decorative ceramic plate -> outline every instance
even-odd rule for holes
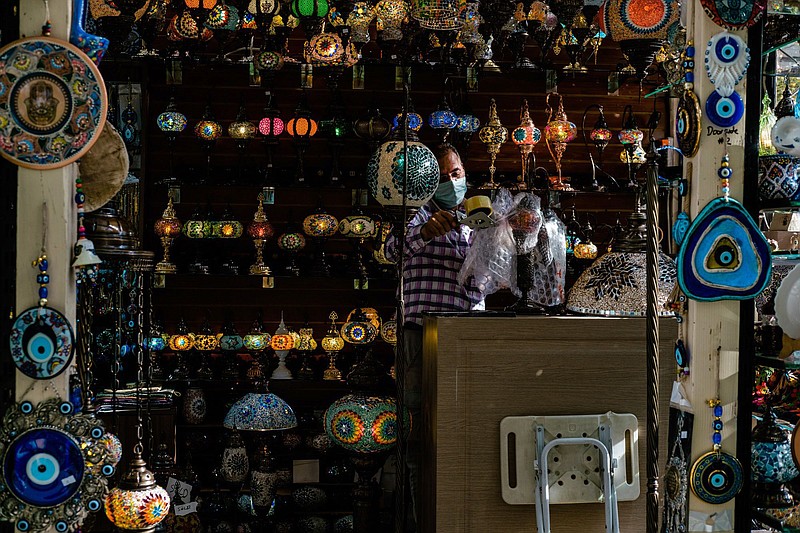
[[[60,374],[70,365],[74,351],[74,336],[72,328],[66,317],[54,309],[36,307],[29,309],[18,315],[12,327],[10,338],[10,346],[12,358],[18,369],[27,376],[36,379],[50,379]]]
[[[742,467],[737,458],[724,452],[711,451],[699,457],[692,467],[690,477],[692,490],[698,498],[705,502],[713,504],[721,504],[729,501],[735,497],[741,489],[743,481]]]
[[[797,312],[800,308],[800,264],[791,270],[781,282],[777,290],[775,297],[775,314],[778,324],[782,329],[785,334],[794,339],[800,339],[800,313]]]
[[[35,37],[14,41],[0,50],[0,155],[20,166],[37,169],[59,168],[77,160],[95,143],[105,123],[107,111],[107,95],[102,77],[94,63],[82,52],[71,44],[48,37]]]

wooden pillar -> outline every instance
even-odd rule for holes
[[[18,173],[17,222],[16,296],[18,313],[38,304],[38,286],[35,281],[39,269],[31,266],[32,261],[39,256],[42,246],[43,222],[46,218],[46,248],[49,264],[48,306],[61,311],[75,328],[76,315],[75,280],[72,264],[72,248],[76,239],[77,213],[73,198],[77,166],[73,164],[57,169],[44,171],[20,168]],[[68,399],[69,370],[51,380],[33,380],[17,371],[16,384],[16,396],[18,401],[23,399],[37,402],[56,396]],[[42,25],[46,18],[43,0],[20,0],[20,33],[22,37],[40,35]],[[52,37],[68,41],[71,16],[71,2],[64,0],[53,0],[49,3]],[[46,214],[43,218],[43,205],[46,205]]]
[[[712,411],[707,402],[716,397],[718,376],[720,380],[719,393],[723,408],[722,450],[736,456],[736,421],[738,390],[737,375],[739,355],[739,328],[740,306],[739,301],[701,302],[689,300],[686,341],[691,355],[690,376],[684,385],[695,414],[690,467],[697,458],[712,449]],[[694,88],[703,109],[701,143],[696,157],[685,160],[685,171],[690,181],[690,217],[695,218],[708,202],[721,195],[720,182],[717,173],[724,151],[724,136],[719,128],[710,123],[705,115],[705,100],[715,90],[705,71],[703,59],[709,38],[722,31],[704,12],[699,2],[686,2],[688,39],[693,39],[695,46],[695,81]],[[744,165],[744,118],[728,133],[730,163],[733,173],[731,180],[731,197],[742,200]],[[729,510],[734,524],[735,500],[722,505],[710,505],[700,500],[690,491],[690,510],[708,515]],[[746,89],[744,80],[736,86],[736,91],[745,100]],[[732,32],[747,40],[747,31]],[[749,457],[739,457],[740,461],[749,461]],[[749,420],[740,420],[740,424],[749,424]],[[716,362],[719,351],[719,368]]]

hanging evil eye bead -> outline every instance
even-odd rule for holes
[[[732,169],[730,168],[729,157],[726,153],[722,159],[720,167],[718,170],[718,175],[721,181],[721,191],[724,197],[728,197],[730,192],[730,179],[732,175]]]
[[[727,96],[723,96],[718,90],[714,90],[707,99],[705,107],[708,118],[715,125],[722,128],[729,128],[737,124],[743,116],[744,112],[744,104],[739,94],[735,91]]]
[[[48,291],[47,284],[49,284],[48,263],[46,254],[43,254],[34,261],[34,266],[38,266],[40,272],[37,276],[36,280],[39,285],[38,295],[39,297],[39,306],[43,307],[47,305]]]
[[[695,52],[693,41],[689,41],[685,53],[685,58],[683,64],[685,72],[685,85],[688,89],[693,87],[695,62],[694,60]]]

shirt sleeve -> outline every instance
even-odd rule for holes
[[[404,244],[404,254],[406,258],[410,257],[422,250],[429,241],[424,240],[421,234],[421,229],[427,219],[427,214],[422,208],[410,223],[406,229],[406,234]],[[396,262],[399,258],[399,242],[393,233],[387,239],[384,245],[384,254],[389,261]]]

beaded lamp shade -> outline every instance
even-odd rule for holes
[[[266,50],[268,51],[261,51],[254,56],[254,63],[255,67],[264,72],[274,72],[280,70],[284,65],[284,58],[279,52]]]
[[[521,120],[520,125],[511,132],[511,139],[514,144],[517,145],[521,152],[532,150],[534,146],[538,143],[541,138],[541,131],[535,127],[534,123],[530,116],[527,100],[525,100],[521,109]]]
[[[333,216],[323,212],[315,213],[306,217],[303,222],[303,229],[306,234],[311,237],[325,238],[335,235],[338,230],[338,225],[339,221]]]
[[[274,394],[267,392],[261,393],[249,393],[235,403],[231,407],[225,417],[222,425],[227,428],[248,431],[279,431],[293,428],[297,426],[297,418],[291,406],[282,399]]]
[[[411,13],[413,18],[417,20],[422,28],[436,30],[454,30],[460,27],[461,23],[459,19],[459,15],[465,4],[464,0],[413,0]]]
[[[375,7],[375,12],[377,19],[377,27],[382,33],[383,40],[399,40],[403,37],[401,26],[410,14],[410,8],[408,4],[405,0],[380,0]]]
[[[246,115],[243,103],[240,107],[236,120],[229,125],[228,132],[231,138],[238,140],[247,140],[251,139],[255,136],[256,128],[254,124],[246,119]]]
[[[412,111],[408,113],[408,125],[409,131],[417,133],[421,128],[423,124],[422,116]],[[401,128],[401,125],[403,120],[403,116],[402,112],[396,115],[392,120],[392,126],[393,130],[397,130]]]
[[[501,123],[498,115],[495,100],[491,98],[490,107],[489,119],[486,125],[479,130],[479,137],[480,141],[487,146],[487,151],[495,156],[499,151],[502,144],[506,142],[508,131]]]
[[[304,46],[304,54],[306,62],[310,63],[315,66],[329,66],[341,64],[344,59],[345,53],[345,47],[340,36],[335,33],[327,32],[322,32],[312,37]]]
[[[194,345],[194,334],[189,332],[186,323],[182,317],[177,326],[177,332],[173,335],[169,337],[168,344],[169,348],[173,351],[186,351],[191,349]]]
[[[280,249],[287,252],[294,253],[301,251],[305,247],[306,243],[304,235],[299,232],[288,232],[281,234],[277,241],[277,244]]]
[[[379,331],[381,327],[381,319],[376,309],[369,307],[363,307],[352,310],[348,315],[347,320],[348,321],[354,320],[358,314],[363,314],[366,319],[372,324],[375,329]]]
[[[154,232],[157,236],[162,237],[174,238],[180,235],[182,227],[181,221],[177,218],[172,201],[170,196],[167,207],[160,218],[154,223]]]
[[[606,31],[610,38],[618,42],[627,40],[648,39],[666,39],[671,26],[677,24],[679,15],[679,3],[674,0],[609,0],[605,6],[604,13]]]
[[[329,3],[325,0],[292,0],[289,4],[289,8],[292,15],[298,18],[324,18],[330,10]]]
[[[362,239],[375,236],[377,232],[375,221],[369,216],[361,214],[356,214],[347,216],[340,220],[338,230],[341,235],[350,238]]]
[[[333,403],[325,412],[325,431],[334,443],[350,451],[359,453],[370,454],[391,450],[397,442],[397,418],[396,403],[394,398],[369,396],[358,394],[343,397]],[[405,429],[410,427],[410,418],[404,425]]]
[[[215,120],[209,104],[206,108],[202,118],[196,125],[194,131],[195,135],[201,140],[210,143],[215,141],[222,135],[222,127],[220,123]]]
[[[403,205],[403,198],[405,194],[407,206],[413,208],[423,206],[434,194],[439,184],[439,165],[435,156],[428,147],[417,141],[408,141],[408,174],[405,189],[404,186],[405,158],[403,142],[396,140],[391,140],[382,144],[374,153],[367,166],[367,176],[368,186],[373,197],[384,207],[398,207]]]
[[[178,111],[174,97],[171,97],[168,105],[164,112],[159,115],[156,120],[158,128],[166,135],[168,140],[173,142],[177,137],[185,128],[187,124],[187,120],[186,116]]]
[[[263,203],[259,199],[257,210],[252,221],[248,224],[247,231],[249,237],[256,239],[266,240],[272,237],[274,231],[264,212]]]
[[[459,132],[471,134],[477,131],[480,127],[480,120],[475,115],[469,114],[465,114],[457,116],[456,128]]]
[[[435,129],[448,130],[457,126],[458,117],[455,113],[451,111],[447,103],[443,101],[437,109],[437,110],[430,114],[428,118],[428,125]]]
[[[356,309],[349,315],[347,320],[341,329],[341,336],[346,342],[357,345],[369,344],[375,340],[379,332],[380,325],[379,318],[377,328],[372,319],[366,315],[363,309]]]
[[[106,495],[105,504],[106,517],[119,529],[146,532],[154,531],[155,527],[166,518],[170,508],[170,497],[165,489],[156,484],[154,475],[147,469],[139,448],[135,449],[135,454],[129,469],[122,477],[118,486],[114,488]]]
[[[204,23],[204,27],[214,30],[218,30],[235,31],[240,24],[241,18],[238,9],[234,6],[227,5],[224,0],[220,0],[210,11]]]
[[[351,30],[351,35],[350,40],[353,42],[363,44],[370,41],[369,27],[371,22],[375,17],[375,11],[369,2],[360,1],[354,3],[352,11],[347,17],[347,24]]]

